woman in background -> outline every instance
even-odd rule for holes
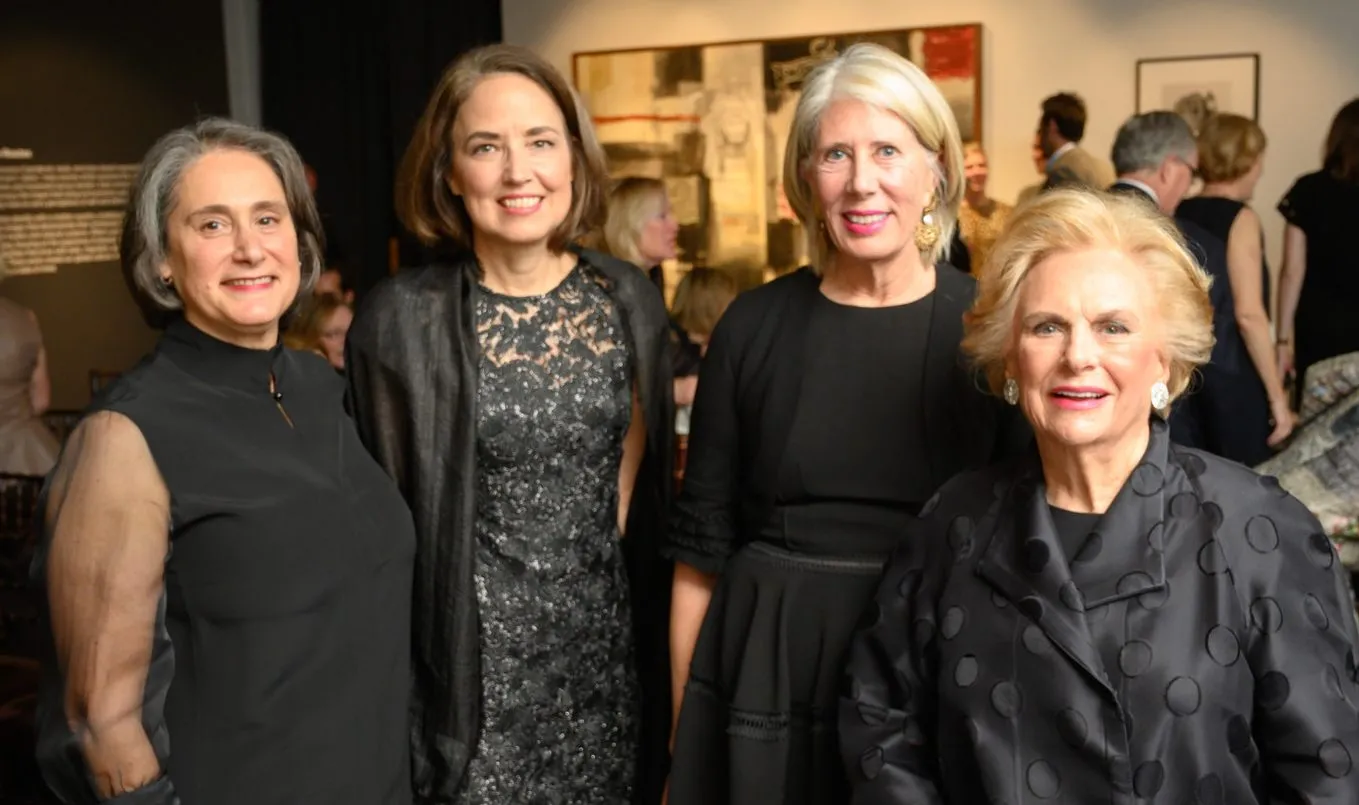
[[[977,273],[983,268],[994,244],[1013,210],[1012,206],[988,196],[986,192],[989,172],[987,156],[979,143],[971,142],[964,145],[964,174],[966,181],[964,196],[959,215],[959,228],[962,240],[968,249],[971,269],[968,273]]]
[[[675,379],[675,405],[686,407],[692,405],[701,361],[712,333],[721,317],[738,293],[738,284],[729,272],[720,269],[696,267],[686,272],[677,286],[671,309],[672,366]]]
[[[0,473],[36,476],[46,475],[53,467],[59,451],[58,441],[40,418],[50,404],[50,383],[42,335],[36,315],[13,301],[0,297]]]
[[[783,187],[805,231],[814,233],[812,265],[743,294],[734,301],[710,337],[697,392],[687,468],[667,547],[676,561],[671,638],[678,720],[669,793],[671,805],[816,805],[845,802],[849,787],[839,760],[836,719],[845,650],[885,562],[920,507],[947,478],[966,468],[984,466],[1005,450],[1007,411],[983,393],[959,356],[963,314],[972,301],[975,281],[942,262],[963,193],[962,154],[954,115],[934,84],[910,61],[878,45],[857,44],[813,70],[803,85],[785,153]]]
[[[1203,427],[1212,429],[1215,435],[1211,441],[1220,455],[1251,467],[1269,458],[1272,447],[1282,442],[1292,431],[1294,420],[1271,343],[1270,306],[1270,273],[1264,253],[1263,232],[1258,214],[1248,205],[1262,173],[1267,138],[1261,128],[1251,119],[1232,114],[1216,114],[1205,119],[1198,134],[1199,172],[1204,184],[1198,196],[1181,201],[1174,214],[1197,224],[1227,245],[1227,269],[1236,325],[1250,362],[1240,366],[1206,365],[1203,369],[1204,392],[1198,403],[1213,408],[1202,415]]]
[[[1335,116],[1326,140],[1322,170],[1299,177],[1277,206],[1285,219],[1284,258],[1280,276],[1277,353],[1280,375],[1294,374],[1298,390],[1305,384],[1307,367],[1326,358],[1359,351],[1359,316],[1355,316],[1355,303],[1359,298],[1359,259],[1356,255],[1355,221],[1359,221],[1359,97],[1345,105]]]
[[[338,372],[344,372],[344,352],[346,337],[353,319],[352,307],[340,297],[330,294],[312,294],[302,306],[297,316],[284,334],[284,343],[288,348],[313,352],[323,357]]]
[[[652,804],[660,798],[668,731],[665,637],[669,572],[656,547],[672,488],[673,415],[667,317],[661,297],[635,266],[573,245],[603,222],[606,177],[603,152],[583,107],[560,72],[528,49],[496,44],[470,51],[449,67],[434,90],[403,162],[396,200],[401,219],[425,243],[451,248],[452,262],[403,270],[370,292],[349,334],[347,367],[355,416],[367,446],[399,483],[416,515],[418,542],[414,620],[416,687],[413,715],[415,786],[421,800],[462,805],[519,803]]]
[[[661,180],[645,177],[626,177],[617,182],[609,196],[603,235],[605,251],[644,270],[664,297],[665,285],[662,263],[676,256],[679,225],[673,214],[665,185]]]

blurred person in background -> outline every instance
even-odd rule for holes
[[[55,463],[60,448],[57,439],[40,419],[50,405],[50,381],[42,335],[36,315],[27,308],[0,296],[0,473],[36,476],[46,475]],[[4,276],[4,265],[0,260],[0,281]]]
[[[1277,206],[1286,221],[1283,263],[1281,267],[1276,352],[1281,375],[1294,375],[1298,390],[1304,386],[1308,367],[1327,358],[1359,351],[1359,317],[1354,314],[1359,295],[1359,259],[1356,255],[1356,223],[1359,219],[1359,97],[1343,106],[1335,116],[1326,139],[1321,169],[1298,178]]]
[[[664,296],[665,282],[662,264],[676,257],[679,225],[673,213],[665,185],[661,180],[647,177],[627,177],[618,181],[610,192],[603,234],[604,250],[613,256],[631,263],[643,270]]]
[[[352,307],[332,294],[314,294],[302,303],[298,313],[283,335],[284,342],[289,348],[313,352],[325,358],[330,365],[339,372],[344,372],[344,350],[347,334],[353,319]]]
[[[959,216],[959,231],[968,251],[971,270],[967,273],[975,273],[984,266],[991,249],[1013,210],[1012,206],[988,196],[986,192],[989,174],[988,160],[985,152],[979,143],[971,142],[964,145],[964,168],[966,186]]]
[[[1199,175],[1204,184],[1198,195],[1181,201],[1175,209],[1175,218],[1194,222],[1226,245],[1227,281],[1235,327],[1244,350],[1238,350],[1238,359],[1226,365],[1221,359],[1203,368],[1202,403],[1209,405],[1207,427],[1216,432],[1214,452],[1252,467],[1266,460],[1293,430],[1294,418],[1282,379],[1279,375],[1270,324],[1270,272],[1264,252],[1263,232],[1258,214],[1249,204],[1262,173],[1267,138],[1258,125],[1247,117],[1231,114],[1214,114],[1203,120],[1197,138]]]

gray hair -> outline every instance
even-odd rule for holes
[[[956,120],[947,100],[924,72],[904,57],[878,44],[856,43],[832,59],[817,66],[805,80],[787,140],[783,178],[786,197],[807,234],[812,266],[817,273],[824,270],[835,249],[822,227],[813,192],[803,170],[814,148],[821,116],[835,99],[851,98],[897,115],[909,126],[924,149],[936,157],[929,162],[935,175],[934,198],[937,206],[933,214],[940,231],[935,244],[921,253],[927,265],[947,257],[956,226],[964,189],[962,146]]]
[[[270,166],[282,184],[289,211],[296,229],[301,271],[298,300],[307,296],[323,268],[324,234],[316,207],[306,181],[304,164],[294,147],[282,136],[223,118],[208,118],[164,135],[154,144],[143,159],[131,191],[124,216],[119,247],[121,268],[127,283],[149,323],[157,327],[169,312],[183,308],[177,290],[161,281],[160,270],[168,252],[167,220],[176,203],[177,190],[184,172],[199,158],[215,150],[238,150],[257,155]]]
[[[1132,116],[1118,130],[1111,152],[1111,158],[1118,176],[1126,175],[1140,171],[1157,169],[1167,158],[1176,157],[1189,160],[1197,154],[1197,145],[1194,134],[1188,123],[1182,116],[1170,111],[1152,111]]]

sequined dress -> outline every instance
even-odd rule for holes
[[[620,805],[630,802],[637,746],[638,688],[634,668],[627,581],[617,526],[619,464],[631,416],[632,386],[630,349],[618,310],[590,268],[578,265],[555,290],[542,296],[510,297],[482,288],[475,311],[480,352],[477,403],[477,568],[475,574],[482,640],[483,721],[479,744],[470,765],[464,799],[467,804]]]

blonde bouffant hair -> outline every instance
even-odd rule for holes
[[[1040,195],[1015,212],[978,277],[978,296],[965,320],[964,350],[984,373],[991,391],[999,394],[1005,381],[1005,363],[1014,345],[1016,307],[1021,286],[1032,269],[1054,254],[1093,248],[1114,249],[1128,256],[1150,274],[1164,325],[1162,351],[1171,368],[1167,386],[1174,401],[1184,392],[1197,368],[1208,362],[1214,341],[1209,290],[1212,281],[1192,255],[1174,222],[1140,198],[1083,189],[1060,189]]]

